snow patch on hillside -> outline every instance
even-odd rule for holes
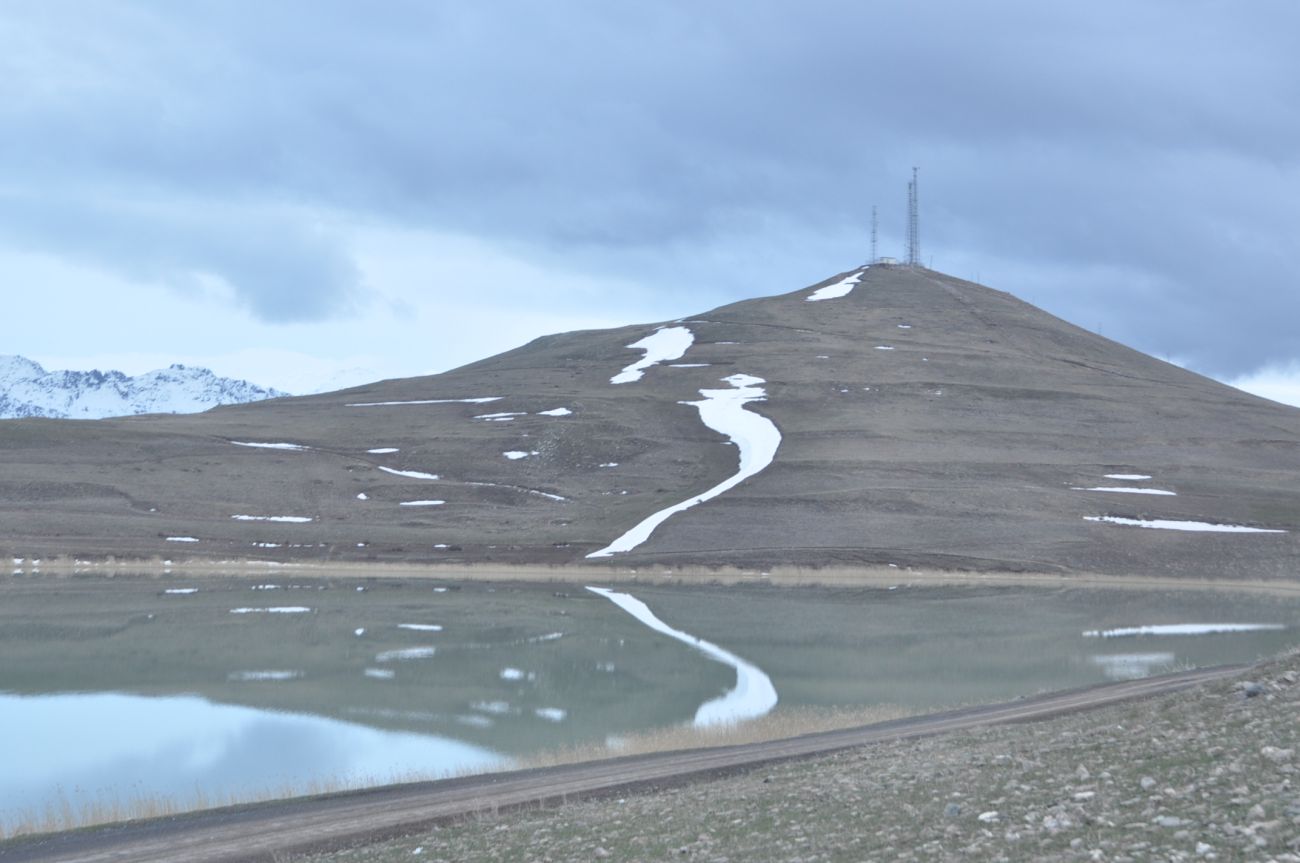
[[[628,345],[628,349],[639,349],[645,351],[645,356],[640,360],[624,368],[621,372],[610,379],[610,384],[623,384],[640,380],[645,370],[656,364],[681,358],[694,342],[694,335],[688,327],[677,326],[659,329],[638,341]]]
[[[812,302],[841,298],[848,295],[859,282],[866,270],[865,268],[846,277],[839,282],[816,290],[805,301]]]

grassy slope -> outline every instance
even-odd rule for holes
[[[973,733],[871,747],[829,757],[764,768],[739,776],[611,800],[573,804],[557,810],[486,818],[398,841],[308,858],[302,863],[382,863],[413,860],[663,860],[828,861],[876,859],[929,860],[1300,860],[1300,721],[1300,653],[1292,653],[1259,669],[1252,679],[1263,691],[1247,698],[1241,682],[1216,684],[1185,693],[1035,724],[992,728]]]

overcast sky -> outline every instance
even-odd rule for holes
[[[866,259],[871,205],[880,205],[882,254],[901,254],[908,171],[921,166],[922,257],[935,268],[1006,290],[1105,335],[1219,378],[1267,377],[1300,391],[1300,6],[1293,1],[1018,2],[610,2],[606,0],[349,2],[5,0],[0,4],[0,269],[6,314],[0,348],[58,368],[117,367],[132,374],[180,360],[290,390],[446,369],[549,332],[678,317],[741,298],[794,290]]]

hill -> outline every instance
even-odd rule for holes
[[[1169,574],[1191,577],[1286,577],[1300,558],[1300,411],[1254,397],[1087,332],[1002,292],[927,270],[880,266],[843,273],[801,291],[739,302],[674,322],[555,335],[440,375],[387,381],[333,393],[224,407],[194,416],[148,416],[84,423],[34,419],[0,422],[0,544],[17,558],[56,554],[365,561],[580,563],[590,560],[622,565],[887,566],[980,570]],[[677,508],[655,525],[643,521]]]

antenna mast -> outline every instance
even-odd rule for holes
[[[919,212],[918,189],[918,167],[912,167],[912,178],[908,186],[908,223],[907,264],[911,267],[919,267],[921,263],[919,240]]]
[[[878,261],[878,224],[877,207],[873,204],[872,211],[871,234],[871,254],[869,263],[873,265]]]

